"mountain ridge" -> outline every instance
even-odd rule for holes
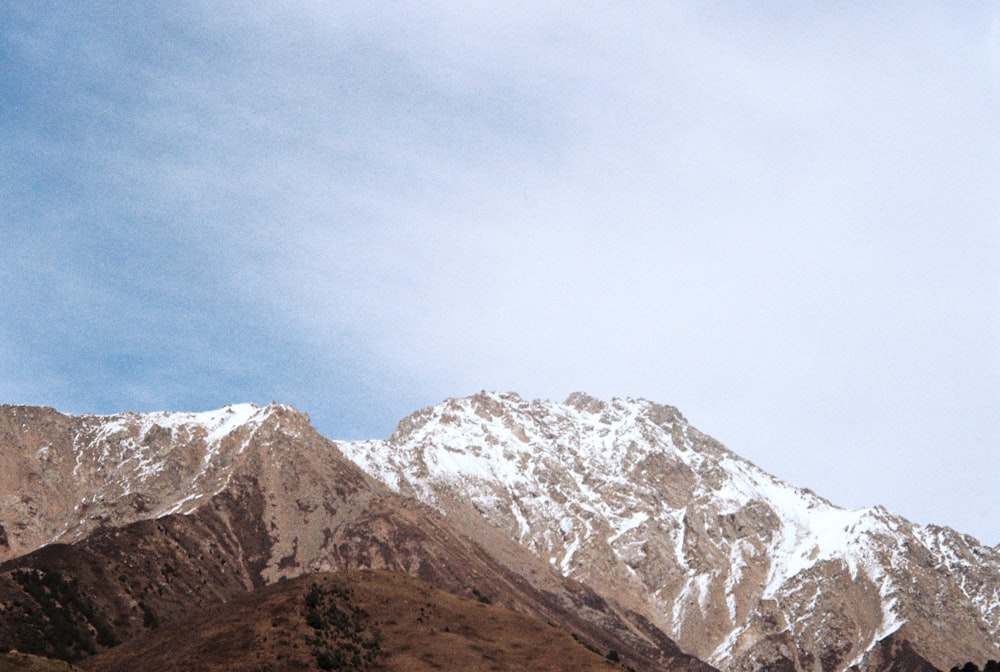
[[[1000,552],[946,527],[916,525],[878,506],[850,511],[769,475],[691,425],[676,408],[638,399],[601,400],[576,392],[563,403],[525,400],[512,393],[484,392],[420,410],[403,419],[388,440],[333,442],[317,434],[306,414],[286,405],[237,404],[206,412],[65,416],[49,408],[0,406],[0,443],[5,449],[0,479],[0,559],[7,566],[51,543],[79,544],[102,532],[146,521],[202,516],[228,498],[253,510],[251,528],[236,532],[248,545],[230,560],[247,564],[245,589],[310,572],[383,565],[427,578],[454,591],[467,590],[473,575],[453,565],[452,556],[489,574],[509,572],[496,586],[516,609],[556,615],[538,595],[555,590],[565,605],[599,605],[588,617],[611,624],[637,647],[680,647],[730,672],[763,668],[866,672],[889,665],[950,667],[966,661],[996,658],[1000,607]],[[561,585],[532,563],[539,562],[597,592],[591,596]],[[445,516],[440,520],[388,495],[389,490]],[[232,529],[242,515],[235,509],[217,527]],[[598,596],[614,596],[612,608]]]
[[[564,573],[603,589],[631,593],[637,602],[644,597],[652,619],[697,656],[728,669],[747,669],[779,659],[792,661],[796,669],[808,669],[820,658],[823,669],[843,669],[863,664],[865,655],[895,631],[921,642],[939,667],[965,654],[939,634],[933,624],[952,619],[962,623],[964,643],[982,657],[995,656],[1000,614],[1000,558],[994,550],[948,528],[915,525],[879,506],[850,511],[769,475],[691,426],[677,409],[644,400],[617,399],[607,402],[576,392],[563,403],[524,400],[512,393],[484,392],[423,409],[404,419],[388,441],[344,442],[341,450],[391,487],[446,511],[474,507],[487,522],[504,531]],[[942,599],[960,606],[951,611],[933,601]],[[948,579],[954,573],[967,577],[959,586]]]
[[[682,653],[668,637],[639,616],[614,605],[581,584],[558,575],[514,543],[498,535],[487,546],[477,543],[425,505],[396,495],[348,461],[336,447],[312,428],[305,413],[275,403],[266,407],[230,407],[203,414],[123,414],[115,416],[64,416],[51,409],[0,407],[0,445],[5,468],[0,473],[0,521],[10,532],[0,570],[0,608],[20,650],[48,632],[38,613],[61,614],[76,656],[104,646],[92,636],[111,623],[107,641],[129,639],[158,622],[169,623],[209,604],[196,604],[199,593],[216,602],[305,574],[363,568],[405,572],[449,592],[468,595],[473,588],[498,605],[551,622],[603,651],[615,650],[636,669],[710,672],[712,668]],[[61,586],[70,603],[55,605],[47,594],[28,591],[35,584]]]

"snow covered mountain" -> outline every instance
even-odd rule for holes
[[[403,420],[390,440],[334,443],[315,433],[306,415],[286,406],[234,405],[212,412],[68,416],[46,408],[0,406],[0,562],[5,567],[42,567],[36,562],[57,556],[52,543],[72,544],[95,567],[114,557],[123,569],[104,575],[92,590],[134,599],[135,585],[143,584],[142,602],[166,618],[185,605],[182,587],[216,577],[219,597],[306,573],[355,567],[386,567],[409,572],[450,591],[486,590],[495,600],[578,633],[604,650],[616,649],[638,669],[706,670],[680,654],[665,633],[687,651],[723,670],[893,670],[921,672],[1000,657],[1000,551],[947,528],[916,525],[879,507],[850,511],[768,475],[689,425],[676,409],[642,400],[620,399],[605,402],[577,393],[562,404],[522,399],[514,394],[483,393],[425,409]],[[162,595],[162,576],[139,579],[148,560],[151,567],[192,567]],[[134,603],[127,613],[129,633],[144,626]]]
[[[680,651],[671,639],[640,615],[616,606],[588,587],[564,576],[503,535],[464,534],[462,526],[413,499],[399,496],[358,468],[311,426],[308,416],[288,406],[242,404],[204,413],[169,413],[68,416],[49,408],[0,405],[0,653],[10,649],[73,660],[91,655],[164,626],[168,628],[215,606],[301,575],[357,569],[383,569],[412,574],[431,588],[518,612],[534,620],[534,632],[561,630],[563,638],[604,665],[606,652],[638,672],[713,672],[710,666]],[[459,645],[459,653],[496,664],[506,643]],[[548,638],[531,636],[517,645],[529,652]],[[394,622],[412,635],[416,626],[425,627],[422,608],[417,623]],[[232,631],[243,636],[253,623],[230,623]],[[286,669],[277,658],[259,669]],[[275,636],[269,629],[259,643]]]
[[[297,416],[299,411],[277,404],[261,408],[253,404],[240,404],[202,413],[167,413],[67,416],[47,408],[6,406],[0,417],[0,446],[5,447],[0,477],[0,560],[26,553],[46,543],[72,542],[104,523],[121,524],[192,510],[223,489],[233,474],[226,469],[245,451],[258,428],[269,418]]]
[[[677,409],[643,400],[615,399],[608,403],[576,392],[564,404],[525,400],[512,393],[483,393],[422,410],[402,421],[390,440],[338,443],[348,457],[397,492],[420,499],[482,538],[497,529],[569,576],[643,614],[677,640],[684,650],[727,671],[770,669],[822,671],[886,669],[886,651],[912,651],[944,670],[967,661],[1000,658],[1000,551],[947,528],[916,525],[880,507],[855,510],[841,509],[810,491],[795,488],[766,473],[689,425]]]

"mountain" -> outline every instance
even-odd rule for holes
[[[635,670],[711,671],[711,667],[681,652],[674,642],[642,615],[557,572],[506,536],[477,529],[473,539],[462,524],[416,501],[392,492],[344,457],[335,444],[316,433],[305,414],[277,403],[263,408],[245,403],[210,412],[67,416],[46,408],[0,405],[0,647],[72,660],[111,656],[114,649],[156,631],[181,637],[184,623],[286,581],[321,572],[386,569],[411,575],[434,589],[483,600],[559,629],[582,647],[614,656]]]
[[[389,440],[339,443],[342,452],[394,491],[429,504],[478,540],[498,531],[560,571],[642,615],[671,636],[687,651],[728,672],[765,669],[813,671],[949,668],[967,661],[1000,657],[1000,552],[948,528],[916,525],[880,507],[849,511],[771,476],[691,426],[677,409],[643,400],[617,399],[607,402],[576,392],[563,403],[524,400],[512,393],[483,393],[462,399],[453,399],[405,418]]]
[[[317,434],[306,415],[288,406],[240,404],[209,412],[67,416],[46,408],[0,405],[0,647],[97,664],[152,638],[166,648],[192,636],[187,623],[210,622],[220,605],[278,599],[282,583],[326,572],[389,570],[413,576],[430,590],[480,600],[554,627],[585,647],[614,657],[636,670],[713,670],[682,650],[723,670],[927,671],[1000,657],[1000,552],[947,528],[916,525],[879,507],[850,511],[770,476],[694,428],[672,407],[631,399],[599,400],[577,392],[564,403],[523,400],[512,393],[484,393],[430,407],[404,419],[388,441],[333,442]],[[236,624],[229,637],[261,625],[252,619]],[[261,655],[292,655],[267,645]]]

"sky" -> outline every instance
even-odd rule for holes
[[[292,403],[332,439],[386,438],[401,418],[420,408],[487,388],[558,402],[577,389],[599,397],[641,397],[678,407],[692,423],[764,469],[850,508],[880,504],[917,522],[948,525],[992,545],[1000,543],[1000,103],[1000,6],[996,3],[762,3],[271,2],[0,2],[0,402],[49,405],[68,413],[212,409],[240,401]]]

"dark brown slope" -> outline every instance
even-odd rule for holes
[[[907,640],[899,637],[895,633],[877,643],[866,655],[862,666],[855,666],[852,670],[861,667],[882,672],[941,672],[925,658],[915,651],[911,643]]]
[[[77,544],[54,544],[0,565],[0,646],[74,661],[139,634],[264,585],[255,570],[255,555],[242,544],[254,538],[248,529],[233,528],[232,500],[221,495],[213,506],[204,507],[190,516],[173,516],[117,527],[102,527]],[[252,516],[237,518],[252,524]]]
[[[82,663],[84,669],[108,672],[130,672],[137,669],[155,669],[161,672],[200,670],[307,670],[328,669],[416,671],[445,670],[578,670],[582,672],[612,672],[623,667],[609,663],[605,655],[589,650],[562,630],[535,619],[480,601],[451,595],[402,573],[360,571],[334,574],[324,573],[281,582],[143,636]]]
[[[557,625],[602,653],[615,650],[623,661],[638,670],[711,670],[708,666],[681,653],[670,639],[639,616],[618,609],[582,585],[562,578],[511,541],[498,540],[487,548],[456,531],[447,520],[414,501],[391,494],[342,457],[334,445],[316,434],[302,414],[280,408],[250,433],[235,436],[204,479],[221,486],[217,493],[183,493],[204,502],[189,514],[126,522],[143,513],[129,503],[142,496],[147,511],[163,505],[164,490],[151,487],[144,493],[131,484],[130,500],[123,503],[106,496],[101,502],[103,525],[69,545],[52,545],[0,564],[0,645],[76,660],[147,631],[194,617],[201,609],[225,602],[280,580],[321,571],[360,568],[391,569],[420,577],[436,587],[460,595],[480,595],[494,603]],[[180,456],[191,452],[185,445],[171,447]],[[51,470],[37,472],[45,479]]]

